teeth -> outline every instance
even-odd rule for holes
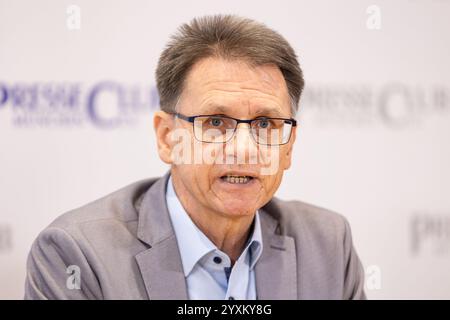
[[[250,181],[251,177],[247,176],[236,176],[228,175],[223,179],[229,183],[236,184],[244,184]]]

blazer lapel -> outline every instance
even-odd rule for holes
[[[297,268],[295,242],[293,238],[276,234],[276,229],[278,224],[276,220],[272,217],[262,208],[260,212],[263,243],[263,251],[258,261],[255,266],[257,299],[262,300],[277,300],[281,299],[292,300],[298,299],[297,288]]]
[[[165,190],[169,174],[157,180],[149,189],[142,200],[139,210],[138,235],[139,239],[150,246],[150,248],[137,254],[135,258],[142,276],[149,299],[160,300],[172,299],[170,300],[188,299],[186,284],[180,255],[175,235],[171,223],[165,199]]]

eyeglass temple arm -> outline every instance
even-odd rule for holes
[[[186,116],[180,113],[174,112],[170,114],[174,115],[176,117],[189,122],[193,123],[195,118],[195,116]]]

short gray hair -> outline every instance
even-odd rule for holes
[[[156,79],[161,109],[167,112],[174,112],[176,104],[183,90],[185,80],[189,71],[195,63],[204,58],[217,57],[229,60],[243,60],[253,66],[269,64],[275,64],[283,74],[291,101],[291,111],[294,116],[298,108],[300,97],[304,87],[303,73],[298,62],[296,53],[283,36],[261,23],[234,15],[214,15],[195,18],[188,23],[183,24],[173,36],[160,56],[156,72]]]

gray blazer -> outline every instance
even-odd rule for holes
[[[137,182],[82,207],[66,213],[59,217],[39,235],[32,246],[28,259],[25,292],[25,299],[188,299],[181,259],[165,200],[165,189],[168,178],[167,173],[164,177]],[[255,267],[257,299],[364,299],[364,271],[352,244],[349,224],[343,216],[311,205],[296,201],[284,201],[274,198],[260,210],[261,224],[263,239],[263,252]]]

